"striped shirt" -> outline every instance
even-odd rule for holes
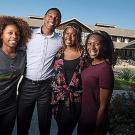
[[[53,68],[53,63],[55,56],[55,55],[57,52],[61,47],[62,46],[61,42],[61,38],[58,33],[55,33],[55,31],[52,35],[46,36],[41,33],[41,28],[37,28],[39,29],[34,29],[32,34],[32,38],[28,44],[27,47],[27,61],[26,72],[25,77],[30,79],[33,80],[45,80],[51,77],[52,76]]]

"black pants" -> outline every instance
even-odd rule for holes
[[[77,124],[80,114],[81,110],[80,103],[76,103],[74,104],[69,108],[68,108],[62,103],[61,102],[58,106],[58,111],[56,115],[55,114],[55,119],[57,123],[58,127],[58,131],[57,134],[60,135],[72,135],[72,133],[74,130]]]
[[[15,124],[16,114],[16,110],[13,110],[11,111],[0,115],[0,135],[11,135]]]
[[[28,132],[29,130],[32,117],[35,106],[35,103],[37,103],[37,107],[38,119],[40,135],[46,135],[50,134],[51,120],[51,107],[50,103],[51,97],[51,93],[52,91],[50,83],[51,83],[51,79],[49,79],[42,81],[32,81],[26,78],[23,78],[19,88],[18,104],[17,119],[17,131],[18,135],[28,135]]]

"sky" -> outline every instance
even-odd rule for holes
[[[119,28],[129,29],[131,30],[135,30],[135,0],[0,0],[0,15],[9,15],[14,16],[25,17],[25,18],[31,15],[34,16],[43,16],[46,11],[50,8],[54,7],[59,8],[62,14],[62,22],[67,21],[73,18],[75,18],[81,22],[87,25],[94,25],[97,23],[101,23],[106,24],[115,25]]]

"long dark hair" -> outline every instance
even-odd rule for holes
[[[98,30],[96,30],[94,31],[87,36],[85,43],[86,50],[87,52],[87,43],[89,38],[93,35],[97,35],[101,36],[101,37],[103,41],[103,56],[102,57],[108,61],[111,66],[113,63],[113,58],[114,50],[114,46],[110,36],[107,32]]]

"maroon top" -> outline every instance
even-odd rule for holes
[[[81,75],[82,79],[83,94],[82,97],[82,108],[81,117],[80,117],[78,129],[80,130],[80,132],[84,133],[84,131],[91,133],[93,129],[94,129],[96,125],[96,121],[97,113],[98,112],[100,99],[99,100],[100,88],[104,88],[109,90],[113,90],[114,77],[112,68],[109,64],[105,63],[100,63],[102,64],[96,64],[98,65],[91,66],[84,70]]]

